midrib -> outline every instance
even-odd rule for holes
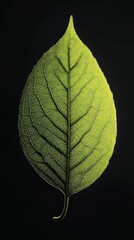
[[[66,170],[66,196],[69,196],[69,174],[70,158],[70,151],[71,135],[71,107],[70,102],[71,104],[70,91],[70,48],[68,45],[68,80],[67,95],[67,155]]]

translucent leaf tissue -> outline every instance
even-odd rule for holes
[[[112,155],[116,139],[116,134],[117,130],[116,123],[116,113],[113,96],[105,77],[92,53],[83,43],[76,34],[73,24],[73,20],[71,15],[67,29],[62,38],[41,57],[29,76],[23,91],[20,103],[18,126],[20,139],[23,150],[26,157],[35,170],[44,180],[64,193],[64,206],[61,215],[52,219],[61,219],[65,217],[67,210],[70,196],[88,187],[100,176],[107,166]]]

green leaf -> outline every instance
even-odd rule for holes
[[[71,195],[80,191],[88,187],[100,176],[107,166],[112,155],[116,138],[116,112],[112,94],[106,79],[97,62],[90,51],[82,42],[77,35],[74,29],[72,15],[67,30],[61,39],[43,55],[34,68],[29,76],[26,84],[24,88],[20,104],[18,129],[22,146],[25,156],[39,175],[50,184],[59,189],[64,193],[65,198],[63,212],[59,217],[54,217],[54,219],[61,219],[66,215],[69,199]]]

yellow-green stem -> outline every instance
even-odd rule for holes
[[[69,196],[65,195],[64,196],[64,204],[63,209],[61,215],[56,217],[55,215],[53,218],[53,220],[62,220],[66,215],[68,209],[69,201]]]

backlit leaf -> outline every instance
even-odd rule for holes
[[[74,30],[72,16],[70,20],[67,30],[61,39],[43,55],[34,68],[29,76],[26,84],[24,88],[20,104],[19,117],[19,122],[18,124],[21,143],[25,156],[40,176],[49,183],[63,192],[65,197],[63,212],[59,217],[54,217],[54,219],[60,219],[65,216],[67,209],[70,195],[79,192],[92,184],[100,176],[107,166],[112,155],[116,138],[116,113],[112,94],[105,77],[92,53],[81,41]]]

